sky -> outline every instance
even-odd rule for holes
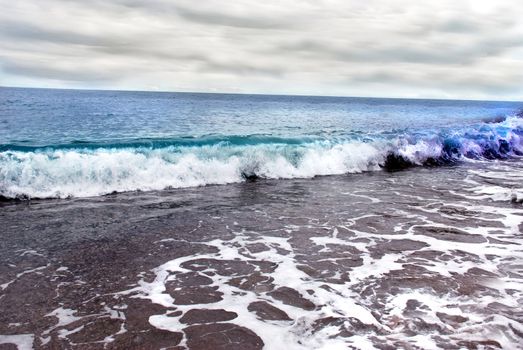
[[[523,100],[523,3],[519,0],[440,0],[436,1],[402,0],[244,0],[226,1],[204,0],[0,0],[0,86],[179,91],[392,97]]]

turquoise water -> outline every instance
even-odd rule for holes
[[[237,182],[254,177],[277,178],[293,178],[369,171],[413,165],[456,163],[461,161],[512,157],[522,153],[523,122],[516,115],[523,105],[517,102],[420,100],[359,98],[213,94],[60,90],[0,88],[0,195],[4,197],[68,197],[100,195],[117,191],[148,190]]]

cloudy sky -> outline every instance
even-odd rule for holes
[[[519,0],[440,0],[436,1],[402,0],[239,0],[231,1],[197,0],[0,0],[0,86],[18,86],[152,90],[367,96],[460,98],[523,100],[523,3]]]

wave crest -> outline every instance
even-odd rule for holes
[[[171,144],[165,147],[129,147],[39,148],[24,150],[7,148],[0,152],[0,195],[7,198],[54,198],[94,196],[116,192],[140,190],[156,190],[238,182],[257,177],[274,179],[299,178],[371,171],[382,169],[395,170],[417,165],[435,165],[452,163],[466,159],[491,159],[522,155],[523,119],[514,117],[495,124],[482,124],[460,130],[444,130],[369,137],[365,139],[306,139],[288,142],[284,139],[246,139],[236,143],[222,142],[181,145]]]

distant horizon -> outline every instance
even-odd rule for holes
[[[329,98],[367,99],[400,100],[417,100],[440,101],[452,101],[475,102],[496,102],[519,103],[523,103],[523,100],[503,100],[464,98],[443,98],[421,97],[371,96],[327,95],[279,93],[260,93],[216,91],[185,91],[163,90],[150,90],[128,89],[94,88],[73,88],[51,87],[25,86],[10,86],[0,85],[0,88],[9,89],[24,89],[47,90],[81,91],[123,92],[156,93],[200,94],[219,95],[234,95],[257,96],[293,97],[306,97]]]

